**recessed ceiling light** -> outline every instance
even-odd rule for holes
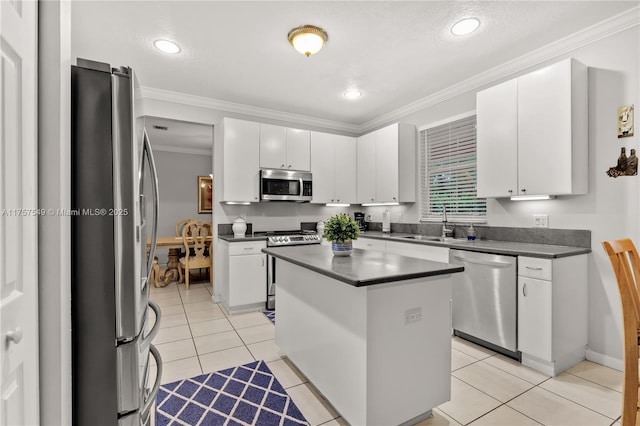
[[[460,36],[469,34],[475,31],[480,25],[480,21],[475,18],[466,18],[459,21],[452,26],[451,31],[454,35]]]
[[[363,94],[363,92],[357,89],[348,89],[343,95],[345,98],[350,99],[356,99],[362,96]]]
[[[157,40],[154,42],[154,46],[161,51],[166,53],[173,54],[180,52],[180,47],[175,43],[171,41],[165,40]]]

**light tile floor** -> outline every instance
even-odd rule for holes
[[[480,425],[517,426],[521,425],[594,426],[618,425],[621,405],[622,372],[587,361],[581,363],[555,378],[551,378],[494,352],[454,337],[452,343],[452,400],[434,409],[432,418],[420,422],[419,426]],[[347,424],[297,369],[284,356],[275,343],[273,324],[260,312],[227,316],[219,306],[211,301],[211,287],[209,283],[193,283],[188,291],[173,283],[164,288],[151,288],[151,296],[162,308],[162,318],[159,332],[153,342],[160,352],[163,359],[162,384],[242,364],[264,359],[311,425],[337,426]]]

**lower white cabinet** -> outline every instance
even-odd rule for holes
[[[535,258],[523,256],[518,256],[518,350],[522,352],[522,363],[546,374],[554,376],[585,359],[586,352],[588,319],[587,315],[588,301],[587,255],[579,255],[552,259]]]
[[[370,250],[374,250],[385,253],[397,254],[403,256],[446,263],[449,263],[449,248],[422,244],[406,243],[398,241],[374,239],[361,236],[359,239],[353,241],[354,248]]]
[[[353,247],[355,248],[369,250],[374,250],[385,253],[386,247],[385,241],[376,239],[366,238],[361,237],[353,241]]]
[[[226,241],[221,241],[220,247],[223,257],[222,282],[220,286],[221,301],[226,310],[231,313],[236,313],[251,310],[264,306],[266,299],[266,282],[267,278],[266,265],[266,254],[262,253],[261,249],[266,247],[266,242],[262,241],[236,242],[230,243]]]
[[[552,282],[526,277],[518,277],[518,321],[519,335],[518,346],[519,350],[527,354],[550,362],[552,358],[551,350],[552,332],[551,326],[552,320]]]
[[[386,252],[400,255],[410,257],[433,261],[447,263],[449,263],[449,248],[423,244],[405,243],[393,241],[388,241],[386,245]]]

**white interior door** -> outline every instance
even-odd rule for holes
[[[37,131],[36,108],[37,1],[8,0],[0,2],[0,118],[0,320],[2,344],[0,352],[1,384],[0,425],[37,425],[39,421],[37,297]]]

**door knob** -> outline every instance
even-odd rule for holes
[[[23,330],[22,328],[18,326],[14,331],[8,331],[6,335],[6,338],[8,341],[12,341],[17,344],[22,340],[23,336]]]

